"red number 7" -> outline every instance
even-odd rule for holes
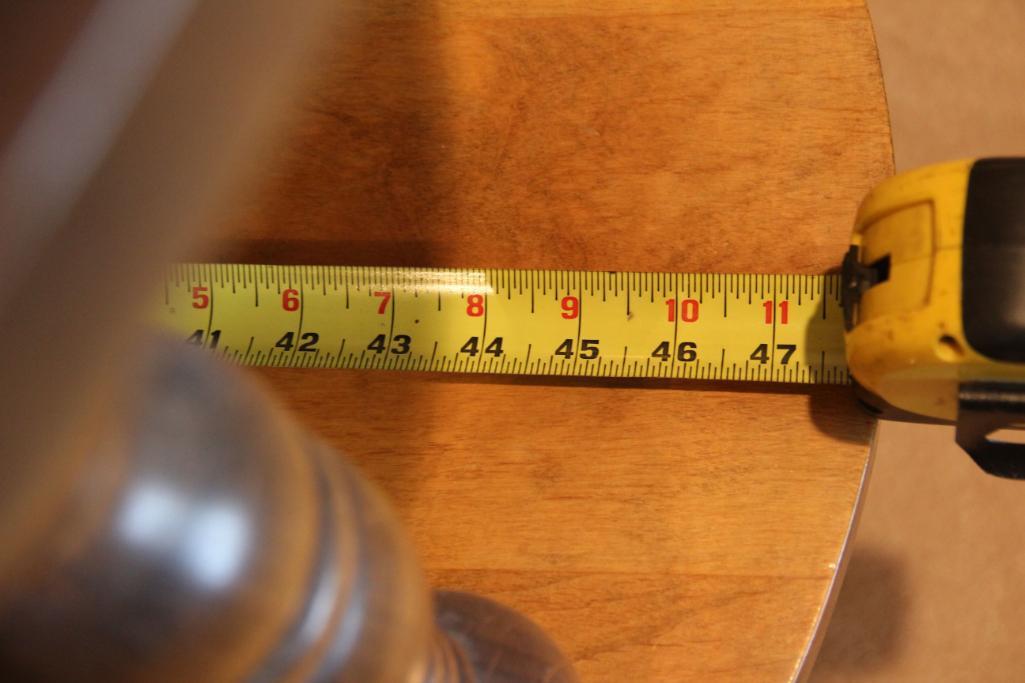
[[[373,296],[382,298],[378,308],[377,313],[383,315],[391,298],[392,294],[390,291],[374,291]]]

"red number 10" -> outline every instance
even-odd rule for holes
[[[699,316],[699,301],[692,299],[685,299],[680,302],[680,321],[686,323],[692,323],[697,321]],[[666,303],[668,311],[668,321],[673,323],[676,319],[676,299],[666,299]]]

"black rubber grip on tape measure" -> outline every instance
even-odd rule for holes
[[[970,171],[966,198],[962,252],[962,313],[965,338],[976,351],[994,360],[1025,363],[1025,158],[992,158],[978,160]]]

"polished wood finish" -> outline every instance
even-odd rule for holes
[[[630,2],[573,0],[393,2],[355,6],[318,63],[319,74],[285,146],[253,201],[236,218],[218,257],[263,262],[822,273],[839,263],[860,196],[892,171],[887,115],[869,18],[860,0]],[[810,647],[842,555],[866,464],[871,424],[844,388],[669,382],[592,382],[379,373],[260,371],[302,419],[382,486],[400,511],[434,585],[480,592],[521,609],[549,631],[587,681],[785,680],[798,672]]]

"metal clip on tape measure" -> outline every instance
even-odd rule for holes
[[[994,159],[955,162],[927,167],[886,180],[866,197],[858,212],[852,243],[843,264],[843,298],[846,357],[864,403],[882,417],[955,423],[957,441],[986,472],[1003,477],[1025,479],[1025,445],[991,440],[992,432],[1025,424],[1025,159]]]
[[[191,342],[245,364],[293,367],[818,383],[847,383],[849,370],[866,407],[885,418],[956,423],[958,441],[985,471],[999,476],[1025,479],[1025,445],[991,441],[990,433],[1025,421],[1025,159],[989,159],[937,165],[894,177],[871,192],[861,206],[841,275],[668,274],[570,271],[383,268],[330,266],[188,265],[174,267],[165,281],[161,320]]]

